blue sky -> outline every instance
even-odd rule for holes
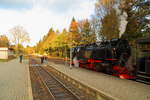
[[[9,30],[14,27],[14,26],[19,25],[23,26],[28,32],[30,34],[31,40],[31,45],[35,45],[43,36],[43,35],[47,34],[48,30],[52,27],[56,30],[56,29],[63,30],[63,28],[64,28],[68,29],[70,22],[73,16],[74,16],[76,20],[82,20],[80,19],[90,18],[91,14],[94,12],[94,8],[95,0],[0,0],[0,35],[3,34],[7,34],[9,37]]]
[[[14,9],[27,8],[31,8],[33,4],[34,3],[29,0],[0,0],[0,8],[9,9]]]

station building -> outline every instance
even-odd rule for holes
[[[8,50],[9,52],[8,48],[9,47],[0,47],[0,59],[8,59]]]
[[[0,59],[7,59],[11,56],[14,56],[14,52],[15,53],[13,48],[4,47],[0,47]]]

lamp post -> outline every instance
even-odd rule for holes
[[[67,53],[68,55],[67,50],[67,43],[65,43],[65,65],[67,65]]]
[[[72,33],[71,31],[71,35],[70,44],[70,69],[72,69]]]

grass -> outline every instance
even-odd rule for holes
[[[9,60],[7,59],[0,59],[0,62],[7,62]]]
[[[7,62],[16,58],[15,56],[9,56],[8,59],[0,59],[0,62]]]

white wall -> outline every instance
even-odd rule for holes
[[[8,59],[8,48],[4,48],[6,47],[2,48],[1,46],[0,51],[0,59]]]

